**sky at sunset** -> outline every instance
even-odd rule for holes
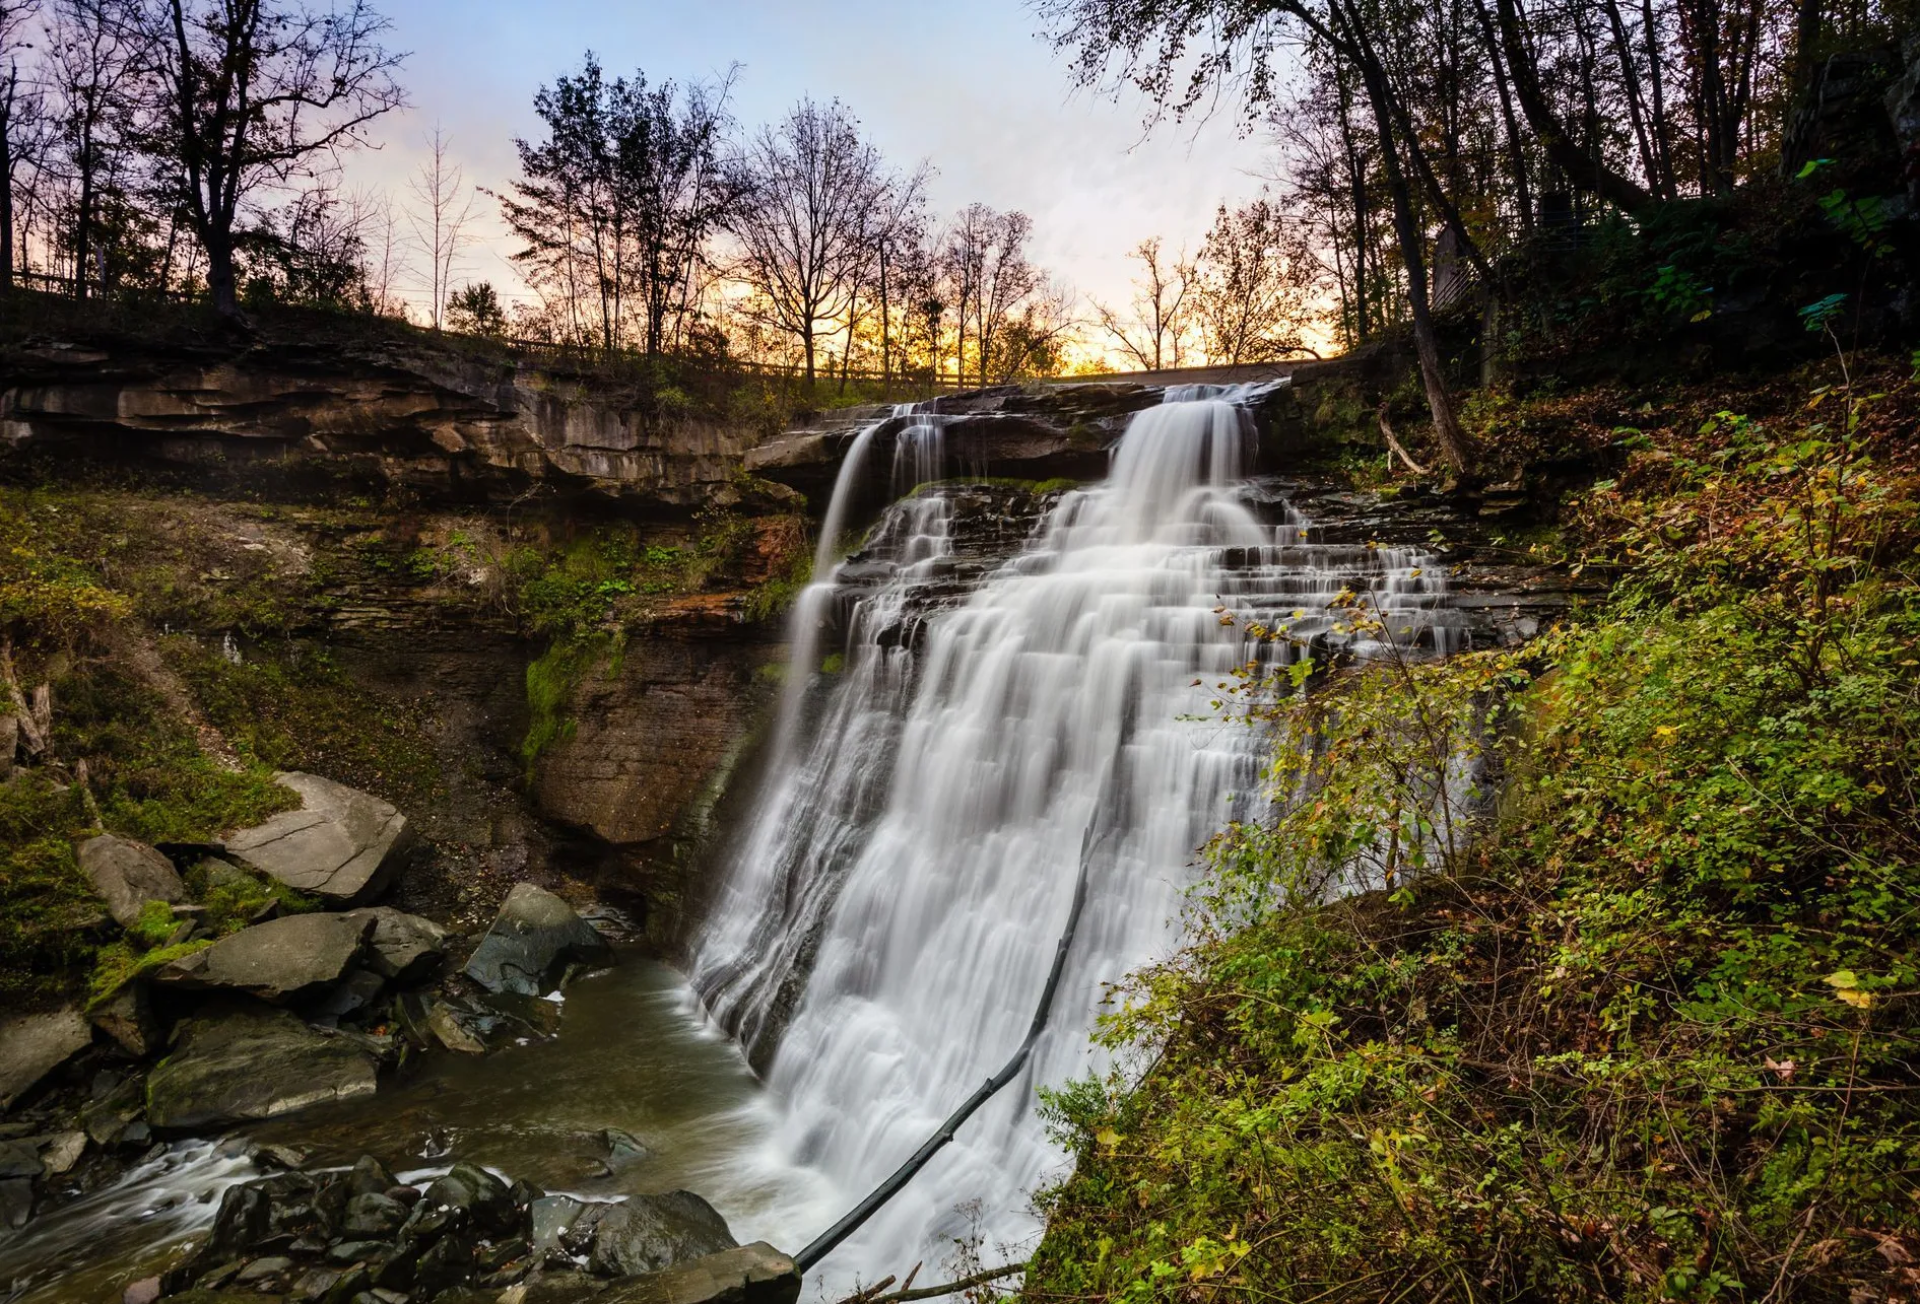
[[[748,128],[775,119],[801,95],[842,99],[895,164],[932,163],[930,195],[937,216],[975,200],[1028,212],[1035,221],[1034,257],[1084,295],[1123,302],[1130,273],[1126,254],[1144,235],[1164,234],[1170,244],[1196,244],[1218,202],[1255,193],[1269,152],[1258,138],[1243,138],[1230,121],[1143,130],[1145,106],[1134,94],[1116,100],[1076,90],[1023,0],[973,0],[937,5],[910,0],[829,0],[805,5],[777,0],[642,0],[622,5],[559,0],[384,0],[394,46],[411,52],[402,75],[414,107],[380,126],[381,152],[354,160],[348,178],[402,194],[423,137],[438,121],[469,181],[502,187],[514,174],[513,138],[537,129],[530,101],[539,85],[578,67],[585,49],[594,49],[610,75],[643,69],[651,79],[712,77],[736,61],[743,66],[734,99],[735,116]],[[512,248],[490,202],[482,198],[481,245],[469,251],[454,281],[489,278],[506,297],[518,297],[519,285],[503,255]]]

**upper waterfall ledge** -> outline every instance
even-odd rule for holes
[[[991,478],[1096,480],[1107,475],[1110,448],[1121,437],[1133,412],[1162,403],[1169,387],[1181,383],[1265,385],[1246,402],[1258,434],[1258,472],[1292,472],[1333,461],[1347,441],[1371,439],[1371,408],[1362,396],[1378,388],[1388,358],[1370,351],[1333,360],[1287,365],[1160,373],[1133,378],[1079,382],[1067,380],[986,388],[931,399],[917,410],[968,419],[947,426],[945,457],[954,474]],[[857,434],[879,421],[877,456],[870,459],[876,495],[887,488],[889,443],[909,424],[890,407],[869,405],[821,411],[746,451],[745,467],[752,474],[805,492],[816,515],[824,510],[839,467]]]

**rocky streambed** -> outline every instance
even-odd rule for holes
[[[799,1283],[771,1245],[739,1248],[727,1214],[784,1234],[804,1177],[760,1173],[754,1152],[766,1112],[757,1085],[733,1046],[706,1026],[676,974],[625,945],[618,915],[581,916],[559,897],[527,882],[515,887],[482,937],[462,940],[432,921],[376,902],[411,855],[406,817],[385,803],[314,775],[281,776],[301,804],[218,844],[157,847],[103,833],[81,845],[80,860],[136,958],[121,981],[86,1004],[0,1023],[0,1215],[0,1294],[23,1301],[202,1299],[382,1302],[480,1297],[580,1299],[617,1281],[721,1256],[664,1286],[673,1298],[747,1289],[752,1298],[789,1299]],[[266,901],[237,929],[218,922],[237,892]],[[693,1191],[718,1191],[725,1215]]]

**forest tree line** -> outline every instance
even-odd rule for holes
[[[1791,178],[1808,163],[1794,112],[1810,103],[1833,55],[1898,62],[1898,34],[1913,25],[1902,0],[1123,0],[1040,0],[1038,5],[1079,84],[1139,90],[1169,120],[1191,119],[1232,104],[1276,143],[1275,219],[1329,292],[1335,338],[1350,347],[1410,325],[1437,441],[1456,471],[1474,460],[1446,381],[1433,315],[1467,281],[1489,285],[1495,298],[1521,295],[1528,264],[1508,256],[1612,214],[1640,226],[1660,208],[1691,199],[1727,199],[1756,181]],[[1142,320],[1153,321],[1155,302],[1177,303],[1180,277],[1156,271],[1159,251],[1148,245]]]
[[[147,293],[205,300],[232,317],[261,302],[305,303],[420,320],[423,325],[574,348],[789,364],[809,378],[853,373],[983,385],[1060,371],[1075,352],[1142,367],[1271,360],[1303,352],[1302,331],[1325,304],[1321,266],[1268,197],[1227,208],[1193,250],[1161,256],[1149,240],[1143,274],[1169,277],[1159,304],[1091,305],[1035,260],[1029,216],[976,203],[936,216],[927,199],[932,165],[887,160],[844,103],[803,98],[776,122],[748,128],[731,111],[737,71],[706,81],[610,73],[593,54],[536,93],[537,132],[516,142],[518,174],[496,190],[473,186],[439,128],[419,140],[418,166],[399,194],[346,186],[345,157],[374,143],[377,123],[408,105],[388,20],[362,0],[327,9],[278,0],[0,0],[0,292],[17,284],[80,298]],[[491,209],[507,227],[524,289],[508,292],[461,275]]]

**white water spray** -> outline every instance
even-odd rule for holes
[[[892,559],[892,578],[860,599],[846,621],[845,665],[814,719],[802,723],[801,697],[820,657],[817,630],[836,591],[830,580],[799,614],[785,738],[694,976],[711,1008],[750,1044],[779,1037],[767,1080],[785,1102],[784,1158],[818,1168],[854,1201],[909,1154],[1019,1044],[1050,963],[1086,847],[1090,855],[1089,897],[1049,1026],[1024,1077],[975,1115],[948,1149],[822,1266],[834,1282],[941,1263],[976,1205],[986,1239],[1021,1253],[1038,1230],[1029,1195],[1062,1163],[1034,1114],[1034,1090],[1101,1068],[1086,1039],[1104,987],[1168,948],[1195,849],[1254,798],[1261,763],[1248,730],[1206,719],[1219,681],[1250,659],[1292,656],[1286,644],[1251,645],[1221,608],[1268,623],[1288,618],[1300,634],[1326,633],[1328,600],[1349,586],[1423,630],[1444,583],[1410,550],[1323,546],[1299,517],[1263,524],[1242,492],[1253,440],[1238,406],[1196,391],[1134,416],[1104,486],[1065,495],[1028,549],[993,572],[964,603],[913,628],[912,595],[949,564],[950,502],[924,494],[892,507],[867,555]]]

